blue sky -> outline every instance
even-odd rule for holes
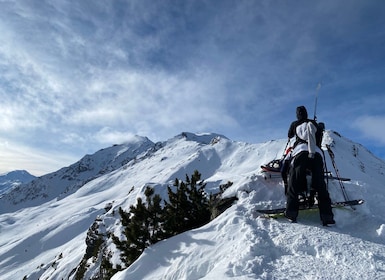
[[[295,107],[305,105],[312,117],[317,85],[321,82],[317,111],[318,120],[325,122],[327,127],[366,147],[379,157],[385,159],[385,28],[385,2],[380,0],[361,1],[351,0],[294,1],[222,0],[205,1],[95,0],[70,1],[60,0],[3,0],[0,4],[0,172],[24,168],[35,175],[41,175],[71,164],[83,156],[112,145],[126,141],[134,135],[146,136],[154,142],[166,140],[184,131],[221,133],[233,140],[255,143],[276,139],[286,138],[288,126],[295,117]]]

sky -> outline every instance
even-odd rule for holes
[[[327,128],[363,145],[380,158],[385,159],[385,52],[382,48],[385,44],[385,2],[380,0],[360,1],[356,0],[276,1],[212,0],[161,1],[139,0],[70,1],[60,0],[0,0],[0,173],[22,168],[37,176],[55,171],[103,148],[128,141],[135,135],[145,136],[154,142],[167,140],[185,131],[221,133],[232,140],[253,143],[286,138],[289,125],[295,118],[295,108],[304,104],[313,118],[317,91],[319,85],[316,114],[319,121],[325,122]]]

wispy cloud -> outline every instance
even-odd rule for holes
[[[353,130],[347,119],[353,119],[369,106],[375,115],[382,115],[380,103],[371,101],[381,94],[382,75],[378,74],[385,59],[380,42],[385,36],[380,27],[384,20],[381,13],[385,8],[368,2],[354,1],[347,6],[343,1],[300,2],[295,4],[272,1],[158,1],[136,0],[128,1],[4,1],[0,3],[0,108],[2,115],[0,122],[0,133],[6,140],[45,150],[61,149],[65,153],[84,155],[111,143],[118,143],[135,134],[146,136],[155,141],[162,140],[184,131],[215,131],[237,140],[260,141],[286,135],[287,126],[294,116],[295,106],[304,104],[312,109],[317,82],[324,82],[319,114],[338,128]],[[375,96],[367,99],[363,95]]]
[[[378,141],[379,144],[384,145],[385,145],[385,130],[383,129],[385,124],[385,115],[363,115],[365,116],[361,116],[354,121],[354,125],[358,126],[357,127],[362,133],[365,138],[373,140]]]
[[[68,153],[62,153],[61,151],[57,150],[42,149],[25,145],[25,143],[12,142],[7,139],[0,138],[0,169],[2,173],[22,169],[26,170],[37,177],[59,169],[65,166],[68,166],[80,158],[76,155]]]

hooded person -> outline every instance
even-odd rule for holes
[[[313,189],[318,195],[317,197],[320,216],[323,225],[334,224],[334,216],[332,210],[330,197],[325,184],[323,166],[322,152],[316,140],[317,127],[313,121],[309,120],[306,108],[300,105],[296,110],[297,120],[291,123],[288,133],[289,138],[297,137],[292,152],[292,159],[289,170],[289,174],[288,187],[286,193],[287,201],[285,215],[291,222],[296,222],[299,208],[299,195],[307,192],[307,177],[306,179],[307,170],[311,172],[312,176],[312,181],[311,185]]]

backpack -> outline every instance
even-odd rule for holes
[[[314,126],[315,126],[317,130],[315,136],[316,140],[316,144],[321,150],[323,135],[325,128],[325,124],[322,122],[318,123],[314,120],[311,120],[309,119],[300,123],[301,124],[304,122],[312,122]],[[296,136],[296,141],[294,145],[295,146],[300,143],[307,143],[307,141],[302,139],[298,136],[296,132],[295,132]],[[296,129],[294,130],[296,131]]]
[[[317,123],[315,120],[312,120],[313,124],[315,125],[317,129],[316,136],[316,144],[321,150],[323,136],[325,129],[325,124],[322,122]]]
[[[315,134],[316,144],[321,150],[323,135],[325,128],[325,124],[322,122],[318,123],[314,120],[308,120],[313,123],[313,124],[316,128],[317,129]]]

